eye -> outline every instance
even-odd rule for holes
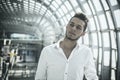
[[[78,25],[79,26],[76,26],[77,29],[82,30],[82,27]]]
[[[69,24],[71,25],[69,26],[74,27],[74,24],[72,23]]]

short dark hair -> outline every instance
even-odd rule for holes
[[[87,16],[83,13],[76,13],[71,19],[74,17],[76,17],[84,21],[85,22],[84,31],[86,30],[88,23],[89,20],[88,20]]]

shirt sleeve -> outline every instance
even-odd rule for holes
[[[45,49],[43,49],[41,53],[40,58],[38,64],[36,73],[35,78],[35,80],[47,80],[46,75],[47,77],[47,71],[46,58],[46,53],[47,53]]]
[[[96,72],[95,63],[93,59],[92,51],[90,49],[88,56],[87,57],[87,61],[85,67],[85,76],[87,80],[98,80],[98,78]]]

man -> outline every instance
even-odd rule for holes
[[[72,17],[66,27],[66,34],[64,39],[59,41],[58,42],[58,43],[53,44],[44,48],[41,53],[40,59],[38,65],[37,71],[36,73],[35,80],[83,80],[83,76],[85,75],[86,79],[89,80],[98,80],[96,73],[96,71],[92,54],[90,49],[87,47],[83,45],[78,43],[77,40],[82,36],[85,34],[85,28],[86,30],[88,20],[86,16],[82,13],[77,13]]]

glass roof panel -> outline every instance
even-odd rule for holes
[[[96,25],[98,32],[100,29],[100,27],[98,21],[98,17],[96,16],[94,16]]]
[[[116,37],[115,39],[115,35],[114,31],[111,31],[111,36],[112,48],[117,48],[116,45],[115,41]]]
[[[96,30],[95,23],[94,24],[94,19],[92,18],[89,19],[90,23],[90,28],[88,28],[92,31]]]
[[[109,40],[110,42],[109,38],[110,40],[108,32],[104,32],[106,33],[103,33],[103,41],[104,47],[109,47],[110,45]]]
[[[74,10],[76,10],[76,12],[82,12],[82,11],[80,7],[78,7]]]
[[[55,1],[57,5],[61,5],[62,3],[62,1],[60,0],[55,0]]]
[[[73,16],[74,16],[75,12],[73,10],[69,13]]]
[[[85,3],[84,5],[83,3],[84,10],[85,8],[85,13],[89,15],[93,14],[91,12],[91,10],[87,3]]]
[[[102,0],[102,3],[106,11],[107,10],[109,9],[108,5],[105,0]]]
[[[58,10],[58,11],[61,15],[62,17],[64,15],[63,11],[60,7]]]
[[[64,12],[66,14],[68,11],[66,7],[64,6],[66,5],[62,5],[61,8]]]
[[[56,7],[54,5],[50,5],[50,7],[54,12],[56,9]]]
[[[70,21],[71,16],[72,15],[68,14],[66,16],[68,21],[69,19]]]
[[[97,11],[101,11],[102,9],[101,5],[99,0],[93,0],[94,5]]]
[[[98,43],[97,34],[96,33],[92,33],[91,37],[92,35],[92,41],[94,43],[92,43],[94,47],[96,45],[97,47]]]
[[[99,16],[101,27],[103,29],[107,29],[107,25],[105,17],[105,15],[103,14]]]
[[[56,15],[60,15],[58,16],[60,19],[61,15],[58,11],[57,12],[56,10]]]
[[[90,6],[90,11],[92,11],[93,14],[95,14],[95,11],[92,4],[90,0],[88,1]],[[90,13],[92,12],[88,12]],[[84,5],[84,7],[85,7],[85,6]],[[89,10],[89,9],[88,8],[88,10]]]
[[[44,0],[44,3],[48,5],[49,5],[51,0]]]
[[[57,8],[60,6],[55,2],[57,1],[53,1],[51,5],[53,5]]]
[[[66,1],[65,4],[67,8],[69,11],[73,9],[72,8],[68,1]]]
[[[117,25],[117,27],[120,27],[120,9],[116,10],[115,9],[114,13]]]
[[[111,5],[113,6],[118,4],[117,1],[118,0],[110,0]]]
[[[106,14],[107,16],[110,29],[114,29],[113,21],[112,20],[110,12],[106,12]]]
[[[66,17],[63,17],[64,21],[64,25],[66,25],[68,21],[67,21]]]
[[[77,1],[75,0],[70,0],[70,1],[74,8],[76,8],[78,5]]]

